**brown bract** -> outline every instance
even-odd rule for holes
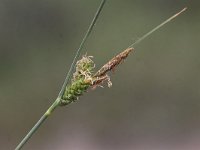
[[[107,74],[107,72],[111,71],[112,70],[118,65],[125,59],[126,59],[130,52],[134,50],[134,48],[130,47],[132,48],[129,48],[125,49],[125,50],[114,57],[102,67],[97,71],[93,77],[93,80],[92,87],[101,86],[101,84],[105,81],[107,81],[108,85],[108,87],[111,87],[112,85],[112,81],[111,83],[110,78]]]
[[[112,70],[124,60],[128,56],[130,52],[134,50],[134,48],[129,48],[125,49],[125,50],[114,57],[108,62],[100,69],[98,70],[94,76],[95,77],[100,77],[105,75],[108,71]]]

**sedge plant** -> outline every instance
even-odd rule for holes
[[[112,83],[108,74],[108,72],[112,70],[116,67],[125,59],[126,59],[130,52],[134,51],[134,46],[139,43],[161,27],[175,18],[187,9],[188,8],[185,8],[180,11],[154,28],[145,34],[127,48],[120,53],[114,57],[104,65],[97,71],[95,71],[95,64],[92,60],[93,56],[83,55],[81,59],[79,61],[78,59],[80,55],[84,45],[94,26],[106,2],[106,0],[102,0],[99,7],[96,12],[94,17],[79,47],[76,52],[73,60],[62,87],[56,99],[53,103],[33,127],[22,140],[15,149],[16,150],[21,150],[24,145],[38,129],[42,124],[52,113],[55,109],[56,108],[60,106],[65,106],[78,100],[81,95],[83,95],[83,93],[87,92],[89,88],[95,89],[98,86],[102,86],[103,82],[107,82],[108,86],[108,87],[112,87]],[[74,69],[75,71],[76,72],[72,73]],[[70,81],[71,78],[71,83]]]

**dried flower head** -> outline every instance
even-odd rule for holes
[[[107,72],[112,70],[124,60],[128,56],[130,52],[134,50],[134,48],[130,47],[132,48],[128,48],[123,51],[114,57],[108,62],[100,69],[98,70],[94,76],[97,77],[104,76]]]
[[[112,70],[124,60],[129,54],[133,49],[134,48],[128,48],[113,58],[107,63],[98,71],[94,74],[93,73],[94,67],[95,69],[95,64],[91,58],[94,58],[91,56],[83,55],[81,59],[76,63],[76,70],[74,74],[70,85],[66,87],[64,94],[61,101],[60,100],[60,105],[67,105],[77,100],[79,96],[86,92],[89,87],[90,87],[93,89],[97,87],[98,86],[102,87],[103,82],[106,81],[108,85],[108,87],[112,87],[112,83],[108,74],[106,73]]]
[[[82,60],[81,58],[78,62],[77,60],[76,67],[76,71],[73,75],[73,80],[74,80],[78,79],[82,77],[86,78],[91,76],[92,75],[92,71],[95,67],[95,65],[91,58],[93,58],[93,56],[87,56],[86,54],[82,56]]]
[[[101,87],[101,84],[105,81],[107,81],[108,85],[108,87],[111,87],[112,85],[112,83],[108,74],[107,73],[112,70],[116,68],[115,67],[119,65],[123,60],[127,58],[130,52],[134,50],[133,48],[128,48],[126,49],[114,57],[102,67],[97,71],[93,77],[94,78],[93,85],[95,87],[100,85]]]

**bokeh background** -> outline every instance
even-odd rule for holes
[[[145,33],[184,7],[188,7],[187,11],[142,42],[135,46],[136,51],[122,64],[116,70],[111,76],[113,87],[109,89],[106,86],[84,94],[78,102],[66,107],[57,109],[25,146],[25,150],[135,150],[195,150],[200,149],[200,49],[199,41],[200,37],[200,1],[194,0],[189,1],[185,0],[108,0],[96,25],[82,52],[94,56],[94,60],[98,68],[119,52],[127,47]],[[0,149],[5,150],[14,149],[15,147],[52,103],[58,94],[76,50],[82,39],[101,0],[4,0],[0,0],[0,7],[0,121]]]

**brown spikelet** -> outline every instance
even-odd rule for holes
[[[94,76],[94,77],[98,77],[105,76],[105,75],[108,71],[112,70],[124,60],[128,56],[130,52],[134,50],[134,48],[128,48],[126,49],[122,52],[117,55],[108,62],[100,69],[98,70]]]

